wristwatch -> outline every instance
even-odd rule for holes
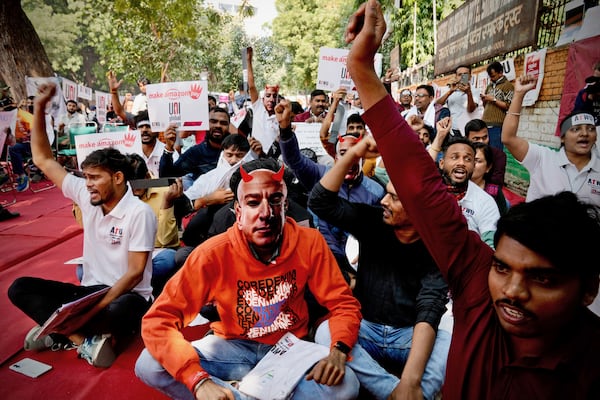
[[[351,349],[349,346],[344,343],[340,341],[337,341],[333,346],[341,352],[347,355],[350,353]]]

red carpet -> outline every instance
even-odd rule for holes
[[[15,400],[39,398],[56,400],[101,399],[113,400],[120,399],[167,399],[162,394],[148,387],[135,377],[134,364],[143,346],[140,336],[118,358],[109,369],[99,369],[78,358],[75,350],[58,352],[46,351],[37,353],[23,351],[24,336],[35,323],[9,302],[6,292],[11,283],[19,276],[33,276],[76,283],[75,265],[64,265],[65,261],[81,256],[83,236],[71,213],[71,202],[63,197],[60,191],[55,188],[43,192],[35,193],[28,191],[16,194],[18,202],[8,208],[12,211],[21,213],[21,217],[0,223],[0,300],[0,325],[3,330],[0,341],[0,399]],[[11,364],[27,357],[52,365],[53,369],[38,378],[30,378],[8,369]],[[186,336],[191,340],[201,337],[207,330],[206,326],[185,329]],[[5,193],[0,193],[0,202],[11,196]]]

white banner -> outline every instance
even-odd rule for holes
[[[309,148],[313,150],[317,156],[322,156],[328,154],[321,143],[320,136],[321,123],[294,123],[295,127],[295,133],[300,149]]]
[[[90,101],[92,100],[92,89],[83,85],[79,84],[77,89],[77,93],[79,98]]]
[[[77,159],[80,167],[82,163],[89,154],[96,150],[106,148],[112,147],[124,154],[136,153],[142,155],[142,151],[141,136],[138,130],[133,131],[128,131],[104,133],[96,133],[77,135],[75,137]]]
[[[349,91],[355,90],[355,86],[346,68],[346,62],[349,49],[341,49],[321,47],[319,55],[318,74],[316,88],[321,90],[334,91],[340,88],[343,88]],[[382,68],[382,55],[377,53],[374,60],[374,64],[376,72],[380,77]]]
[[[64,78],[63,79],[61,76],[63,93],[65,101],[69,100],[73,100],[76,101],[77,99],[77,83],[74,82],[68,79]]]
[[[28,96],[36,96],[38,93],[38,86],[51,82],[56,85],[56,93],[49,105],[47,111],[56,121],[59,116],[66,113],[66,106],[58,78],[54,77],[26,77],[26,87]]]
[[[99,123],[105,123],[106,121],[107,106],[111,103],[111,95],[105,92],[95,91],[96,105],[96,116]]]
[[[535,104],[539,96],[544,76],[546,48],[530,53],[525,56],[524,63],[524,74],[537,77],[537,83],[535,88],[526,93],[523,99],[523,106],[530,106]]]
[[[206,81],[188,81],[184,82],[172,82],[147,85],[148,110],[152,128],[153,131],[164,131],[169,125],[173,124],[177,126],[179,130],[186,131],[208,130],[208,122],[209,118],[208,105],[208,89]]]
[[[504,74],[508,81],[514,81],[516,78],[516,73],[514,63],[514,58],[509,58],[499,62],[503,65]]]

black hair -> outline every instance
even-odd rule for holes
[[[230,120],[230,116],[228,111],[222,107],[216,106],[210,109],[211,114],[212,113],[223,113],[227,115],[228,122]]]
[[[72,103],[76,105],[78,105],[78,103],[74,100],[70,99],[66,101],[66,104]]]
[[[465,135],[468,139],[470,131],[471,132],[477,132],[485,128],[487,128],[487,125],[483,120],[479,119],[472,119],[466,124],[464,129]]]
[[[466,137],[458,136],[457,137],[453,137],[446,142],[442,147],[443,154],[444,153],[446,153],[449,147],[455,144],[463,144],[467,145],[473,150],[473,154],[475,154],[475,149],[472,142],[468,139]]]
[[[149,115],[147,110],[142,110],[144,111],[140,111],[134,118],[135,124],[137,127],[137,123],[141,121],[149,121]]]
[[[120,171],[124,174],[125,180],[131,180],[133,176],[133,168],[128,157],[112,147],[103,149],[96,150],[89,154],[82,163],[81,167],[82,169],[96,167],[109,172],[113,174]]]
[[[146,77],[140,77],[137,81],[138,86],[140,84],[142,84],[147,85],[151,83],[149,79]]]
[[[487,66],[486,70],[489,76],[490,75],[492,71],[499,73],[503,73],[504,71],[504,69],[501,63],[497,61],[495,61]]]
[[[416,90],[423,89],[424,89],[428,92],[429,96],[433,97],[435,94],[435,92],[433,86],[425,84],[424,84],[417,86]]]
[[[320,89],[316,89],[312,91],[310,97],[311,95],[311,100],[316,97],[321,95],[326,97],[327,98],[326,92]]]
[[[498,221],[494,242],[496,247],[502,236],[507,236],[517,241],[524,246],[545,258],[556,268],[566,273],[597,279],[600,269],[595,250],[600,242],[600,211],[598,207],[579,201],[574,193],[565,191],[555,195],[543,197],[532,201],[519,204],[510,208],[507,214]]]
[[[250,149],[250,145],[246,137],[242,135],[238,134],[228,134],[223,140],[221,144],[221,149],[223,150],[231,148],[234,150],[240,150],[238,151],[248,152]]]
[[[488,167],[492,167],[493,165],[493,153],[491,148],[492,147],[487,144],[482,142],[475,142],[474,141],[473,146],[475,150],[475,154],[476,156],[477,152],[478,149],[482,149],[482,151]],[[488,182],[490,178],[491,172],[491,168],[489,171],[484,174],[484,181]]]
[[[126,154],[132,167],[132,179],[147,179],[148,170],[147,165],[143,158],[139,154],[136,153]]]
[[[359,123],[363,125],[364,126],[366,125],[364,121],[361,116],[357,113],[356,113],[349,115],[346,122],[347,124],[354,123]]]
[[[455,72],[459,70],[457,69],[464,68],[465,68],[469,70],[470,73],[471,71],[471,67],[467,65],[459,65],[459,66],[455,68]]]
[[[299,102],[295,101],[292,101],[291,104],[291,109],[292,113],[296,114],[296,115],[300,114],[304,112],[304,110],[302,106]]]
[[[212,100],[216,103],[214,104],[217,104],[217,100],[215,96],[212,95],[208,95],[208,100]]]

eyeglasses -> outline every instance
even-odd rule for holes
[[[415,94],[415,97],[421,98],[426,97],[431,97],[427,94]]]

